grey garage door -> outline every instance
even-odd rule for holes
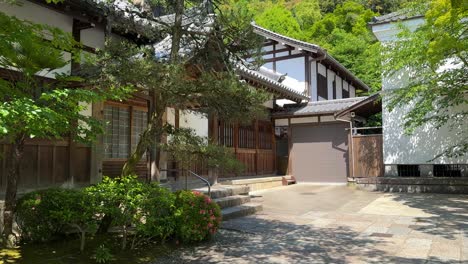
[[[292,125],[292,147],[291,151],[292,173],[296,178],[298,182],[336,183],[346,183],[348,174],[348,138],[346,128],[349,126],[345,123],[333,123],[327,124],[321,123],[320,125],[310,124]]]

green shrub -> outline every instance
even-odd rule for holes
[[[104,177],[102,182],[101,182],[96,185],[88,187],[86,191],[90,196],[95,197],[98,201],[99,206],[97,212],[102,216],[106,215],[112,219],[112,225],[116,226],[121,228],[122,236],[122,249],[126,248],[128,233],[129,235],[129,227],[133,225],[138,218],[137,214],[139,206],[144,195],[144,183],[138,181],[137,176],[127,176],[120,178],[114,178]]]
[[[97,263],[104,264],[102,263],[107,263],[112,260],[114,259],[112,252],[111,254],[111,250],[104,245],[100,245],[99,247],[95,249],[95,253],[93,257]]]
[[[81,252],[84,248],[85,238],[85,233],[94,232],[96,225],[96,219],[95,215],[96,207],[93,198],[81,190],[52,188],[44,190],[32,192],[25,195],[18,201],[16,217],[18,225],[21,231],[22,238],[25,240],[36,241],[46,241],[51,239],[67,230],[73,228],[80,233],[81,240]]]
[[[23,196],[17,201],[16,214],[16,221],[20,230],[22,240],[28,241],[39,242],[51,240],[59,234],[64,227],[63,223],[58,219],[51,217],[51,212],[60,210],[63,198],[66,194],[67,190],[55,188],[51,189],[43,190],[28,193]]]
[[[156,238],[160,240],[164,240],[173,235],[176,227],[175,220],[175,196],[172,192],[165,188],[161,187],[157,183],[145,184],[142,198],[139,205],[139,209],[136,217],[135,226],[138,235],[148,238]]]
[[[176,200],[175,204],[177,209],[176,214],[177,225],[176,232],[176,236],[183,242],[198,242],[209,238],[217,232],[221,222],[221,211],[218,205],[207,196],[195,191],[181,191],[176,194]]]
[[[139,181],[135,175],[113,179],[105,177],[102,182],[94,186],[88,187],[87,191],[90,196],[96,197],[99,205],[99,215],[105,215],[111,218],[114,226],[119,226],[122,234],[122,249],[126,248],[129,231],[129,227],[135,228],[135,235],[133,238],[132,249],[137,238],[148,239],[155,239],[164,240],[174,234],[175,226],[174,214],[175,210],[174,202],[175,198],[174,194],[168,190],[159,186],[157,183],[146,184]]]

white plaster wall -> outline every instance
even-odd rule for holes
[[[357,96],[355,94],[355,87],[350,85],[349,86],[349,92],[350,98]]]
[[[349,91],[349,86],[348,82],[343,80],[343,90],[348,91]]]
[[[310,90],[309,95],[311,95],[311,101],[317,101],[317,62],[313,61],[311,63],[311,79]]]
[[[333,81],[335,80],[335,76],[336,74],[331,70],[327,69],[327,81],[328,95],[328,99],[331,100],[333,99]]]
[[[372,26],[372,30],[374,34],[380,42],[384,42],[391,41],[395,40],[399,31],[397,23],[386,23],[384,24],[374,25]],[[415,18],[404,21],[403,22],[406,27],[413,31],[420,25],[424,22],[424,18],[420,17],[419,18]]]
[[[104,29],[101,27],[95,27],[93,28],[85,29],[80,32],[81,43],[82,43],[87,46],[89,46],[95,48],[103,48],[105,43],[105,38]]]
[[[466,132],[467,123],[455,124],[452,131],[447,125],[437,129],[432,124],[426,124],[416,129],[412,135],[405,135],[403,127],[404,123],[404,117],[415,103],[411,103],[403,107],[396,108],[391,113],[388,109],[389,97],[389,92],[394,89],[399,89],[407,83],[409,78],[413,78],[409,69],[398,73],[390,77],[384,77],[382,81],[383,97],[383,107],[382,111],[383,127],[383,151],[385,164],[468,164],[468,155],[457,158],[441,158],[434,161],[429,161],[450,146],[460,137],[459,133]],[[373,26],[372,31],[381,42],[387,42],[396,40],[399,29],[396,24],[384,24]],[[424,18],[416,18],[403,22],[412,30],[416,29],[418,25],[424,22]],[[465,105],[453,110],[457,112],[463,110],[468,111],[468,106]]]
[[[36,4],[23,0],[19,0],[17,5],[11,5],[4,2],[0,2],[0,10],[5,13],[16,17],[20,19],[27,20],[32,22],[54,26],[61,29],[66,32],[72,32],[72,25],[73,21],[72,17],[51,10]]]
[[[341,77],[337,75],[336,78],[336,91],[337,99],[342,99],[342,79]]]
[[[452,131],[447,125],[437,129],[432,124],[426,124],[421,127],[417,128],[413,134],[409,136],[404,134],[404,117],[412,107],[413,104],[409,104],[404,107],[397,108],[390,112],[387,107],[388,103],[388,95],[383,95],[383,113],[382,111],[384,137],[383,142],[384,164],[468,164],[468,155],[457,158],[441,158],[434,161],[429,161],[448,147],[454,144],[460,136],[460,133],[466,132],[467,123],[457,124]],[[468,106],[465,105],[463,110],[468,111]]]
[[[184,111],[180,111],[180,119],[179,121],[180,127],[193,129],[196,135],[202,137],[208,137],[208,130],[209,126],[208,123],[208,119],[205,115],[195,112],[197,111],[186,110]]]

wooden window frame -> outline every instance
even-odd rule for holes
[[[145,107],[137,105],[130,103],[120,102],[110,101],[106,101],[104,104],[104,108],[107,106],[111,106],[126,109],[129,111],[129,122],[128,126],[129,131],[128,136],[128,155],[131,155],[132,151],[132,147],[134,142],[133,137],[133,127],[134,123],[133,112],[136,111],[142,111],[148,113],[148,107]],[[129,158],[112,158],[103,156],[103,161],[125,161]],[[147,121],[148,123],[148,118]]]

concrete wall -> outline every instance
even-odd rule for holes
[[[434,161],[429,161],[455,142],[460,137],[464,127],[467,124],[455,124],[451,130],[448,126],[444,126],[438,129],[430,124],[426,124],[416,130],[413,134],[408,136],[404,134],[404,117],[413,106],[414,102],[402,107],[395,109],[391,112],[388,110],[389,96],[389,92],[395,89],[399,89],[407,83],[410,78],[414,78],[410,70],[402,71],[390,77],[384,77],[382,81],[383,97],[383,130],[384,134],[383,141],[384,163],[386,165],[386,175],[396,175],[396,164],[438,164],[468,164],[468,155],[457,158],[441,158]],[[385,24],[373,26],[373,31],[377,38],[386,45],[396,40],[399,30],[396,24]],[[425,22],[423,18],[409,19],[403,23],[413,30],[419,25]],[[420,166],[422,173],[430,171],[432,167]],[[453,111],[468,110],[468,106],[464,105],[461,109],[453,109]]]

